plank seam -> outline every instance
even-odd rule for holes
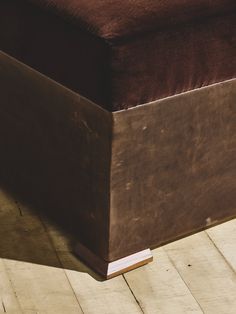
[[[3,309],[4,311],[5,314],[6,312],[6,308],[3,300],[1,300]]]
[[[69,278],[65,269],[64,268],[62,263],[55,246],[53,240],[48,232],[47,226],[46,225],[43,220],[41,216],[37,215],[39,220],[40,221],[42,225],[45,230],[47,236],[51,245],[55,252],[55,254],[62,269],[72,290],[76,300],[82,313],[83,314],[84,314],[84,312],[77,296],[77,295],[74,290]]]
[[[10,277],[10,275],[5,264],[5,259],[3,258],[2,260],[3,266],[7,275],[9,282],[15,297],[17,303],[19,307],[21,313],[23,314],[23,310],[22,308],[16,292],[14,288],[13,283]]]
[[[190,290],[186,282],[181,274],[177,268],[174,262],[171,257],[170,257],[168,253],[165,249],[164,247],[164,250],[169,260],[172,265],[176,270],[179,276],[192,296],[194,300],[195,300],[203,314],[205,314],[205,313],[201,305],[195,297],[192,292],[191,289]]]
[[[122,274],[122,276],[131,293],[132,295],[135,300],[135,301],[139,307],[142,313],[145,314],[145,312],[142,307],[139,301],[132,290],[124,274]]]
[[[215,248],[226,263],[231,270],[232,270],[235,275],[236,275],[236,271],[235,270],[231,264],[224,255],[223,253],[211,237],[208,233],[209,232],[205,231],[204,232]]]

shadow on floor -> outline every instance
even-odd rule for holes
[[[43,210],[25,203],[19,198],[19,194],[6,192],[5,188],[0,188],[0,258],[10,259],[20,261],[55,267],[87,273],[95,279],[99,281],[103,281],[103,279],[89,268],[73,254],[73,249],[76,242],[76,232],[72,233],[76,226],[68,215],[62,217],[59,215],[54,216],[55,212],[53,210],[49,210],[45,205]]]
[[[109,170],[109,156],[110,142],[109,133],[111,125],[110,115],[107,123],[107,116],[99,109],[87,106],[82,100],[78,103],[77,96],[30,71],[13,61],[4,61],[5,57],[1,64],[0,139],[0,186],[15,200],[22,204],[27,204],[31,216],[45,217],[70,243],[77,239],[104,259],[108,258],[107,247],[108,232],[107,213],[109,202],[108,188]],[[11,212],[1,214],[0,221],[2,225],[1,242],[0,253],[2,257],[17,259],[61,267],[56,258],[51,258],[46,238],[41,238],[43,231],[41,225],[35,225],[35,229],[31,229],[32,221],[28,222],[23,215],[21,220],[9,225],[6,221],[11,219]],[[84,272],[85,267],[70,261],[65,257],[63,261],[63,268],[78,268]],[[59,242],[55,240],[53,245],[57,246]],[[71,251],[71,243],[67,249]]]

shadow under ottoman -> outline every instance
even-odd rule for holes
[[[9,56],[1,52],[0,57],[0,149],[0,179],[9,189],[18,191],[25,200],[40,201],[45,208],[55,208],[54,216],[62,221],[70,218],[71,228],[77,232],[78,243],[76,250],[77,254],[97,271],[108,278],[145,263],[151,260],[150,249],[236,216],[236,79],[229,80],[129,109],[112,112],[105,110],[74,92],[55,82]]]

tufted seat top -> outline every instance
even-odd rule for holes
[[[93,33],[105,39],[111,40],[116,38],[120,38],[159,29],[194,20],[201,19],[230,11],[236,8],[236,0],[29,0],[32,2],[43,7],[55,11],[62,16],[72,19],[82,26],[84,26]]]
[[[118,110],[134,106],[235,77],[236,73],[236,0],[231,0],[0,0],[0,49],[8,53],[52,78],[95,102],[110,111]]]

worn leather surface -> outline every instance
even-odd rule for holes
[[[219,223],[236,215],[236,79],[208,87],[134,108],[113,113],[114,120],[112,149],[110,222],[110,259],[116,259],[149,247],[155,247],[205,228],[215,223]]]
[[[3,188],[17,195],[17,199],[30,204],[40,215],[44,214],[64,231],[72,234],[75,240],[80,242],[97,256],[106,261],[113,261],[149,247],[154,247],[236,216],[236,80],[229,81],[119,112],[110,113],[0,52],[0,90],[1,94],[0,109],[0,183]]]
[[[204,86],[236,77],[236,2],[232,0],[169,1],[143,0],[134,1],[82,0],[0,0],[0,48],[27,64],[100,105],[110,111],[114,111],[131,107]]]
[[[109,214],[109,182],[112,117],[109,113],[75,93],[52,81],[6,55],[0,52],[0,145],[1,149],[0,158],[0,185],[6,190],[35,210],[38,215],[43,215],[56,224],[63,234],[70,234],[70,238],[80,242],[102,259],[107,259],[108,254]]]

